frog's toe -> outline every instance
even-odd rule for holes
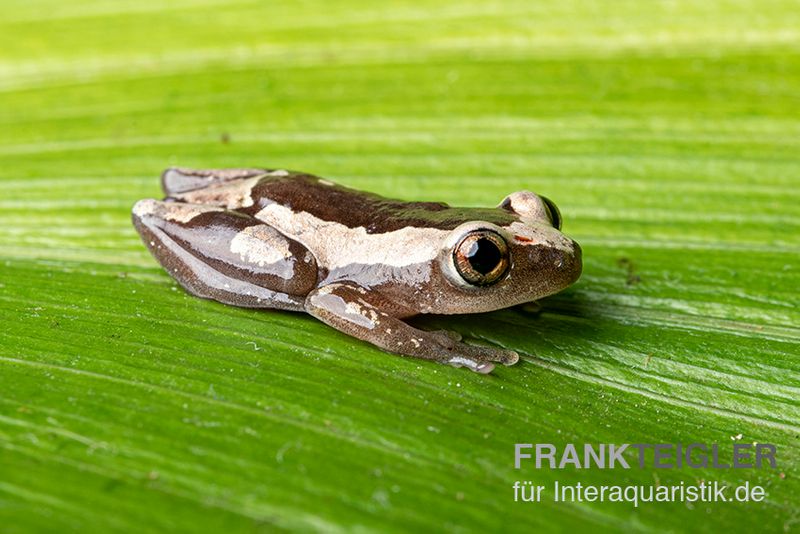
[[[481,363],[472,371],[474,371],[480,374],[487,374],[491,373],[494,369],[495,365],[491,363]]]
[[[445,363],[457,367],[466,367],[473,371],[484,374],[490,373],[495,368],[495,362],[508,366],[514,365],[519,359],[519,355],[514,351],[502,349],[458,343],[451,352],[457,352],[445,360]]]
[[[480,346],[480,352],[476,355],[476,359],[487,362],[495,362],[507,366],[511,366],[515,364],[519,361],[519,354],[515,351],[498,348]]]
[[[449,359],[446,363],[456,368],[465,367],[476,373],[483,374],[490,374],[496,366],[490,362],[479,361],[461,356],[457,356]]]
[[[492,358],[492,360],[501,363],[506,366],[511,366],[515,364],[519,361],[519,355],[517,352],[509,350],[497,350],[497,358]]]

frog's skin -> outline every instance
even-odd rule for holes
[[[161,177],[166,200],[141,199],[133,208],[133,223],[156,260],[191,294],[236,306],[304,311],[337,329],[391,352],[468,368],[481,373],[491,372],[496,361],[510,366],[519,360],[514,351],[465,344],[452,332],[418,330],[403,320],[418,314],[460,314],[490,311],[530,302],[562,290],[578,279],[581,271],[580,246],[559,232],[559,215],[553,203],[526,190],[508,195],[497,208],[454,208],[442,203],[406,202],[345,188],[309,174],[279,170],[249,169],[194,170],[169,168]]]

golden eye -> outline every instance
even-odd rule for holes
[[[504,239],[498,234],[492,231],[482,230],[470,233],[463,238],[454,249],[454,262],[459,275],[467,282],[472,285],[481,286],[491,285],[497,281],[506,273],[509,263],[508,247]]]

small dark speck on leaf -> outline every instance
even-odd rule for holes
[[[119,487],[123,485],[123,482],[117,479],[111,479],[105,484],[104,489],[107,492],[111,492],[115,490]]]
[[[220,136],[220,142],[223,144],[228,144],[231,142],[231,138],[229,133],[225,132],[223,132]]]
[[[626,269],[627,278],[626,279],[626,285],[630,286],[635,285],[641,282],[641,277],[635,273],[636,268],[633,262],[630,258],[624,257],[618,258],[617,265],[620,267]]]

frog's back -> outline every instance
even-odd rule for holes
[[[244,169],[204,170],[170,169],[162,175],[162,184],[167,197],[178,201],[226,207],[259,218],[259,213],[270,206],[281,206],[296,214],[305,213],[320,221],[337,223],[350,228],[363,228],[370,234],[391,232],[407,228],[432,228],[450,231],[466,221],[484,220],[504,227],[517,219],[506,210],[479,208],[454,208],[440,202],[410,202],[386,198],[376,194],[348,188],[306,173],[287,171],[248,168]]]
[[[412,202],[386,198],[376,194],[348,188],[309,174],[290,173],[285,176],[265,177],[253,188],[252,195],[255,204],[247,210],[253,215],[272,204],[277,204],[288,208],[294,213],[304,212],[320,220],[338,223],[351,228],[362,227],[370,234],[391,232],[412,227],[451,230],[468,221],[479,219],[505,226],[517,219],[504,210],[480,208],[454,208],[442,202]]]

